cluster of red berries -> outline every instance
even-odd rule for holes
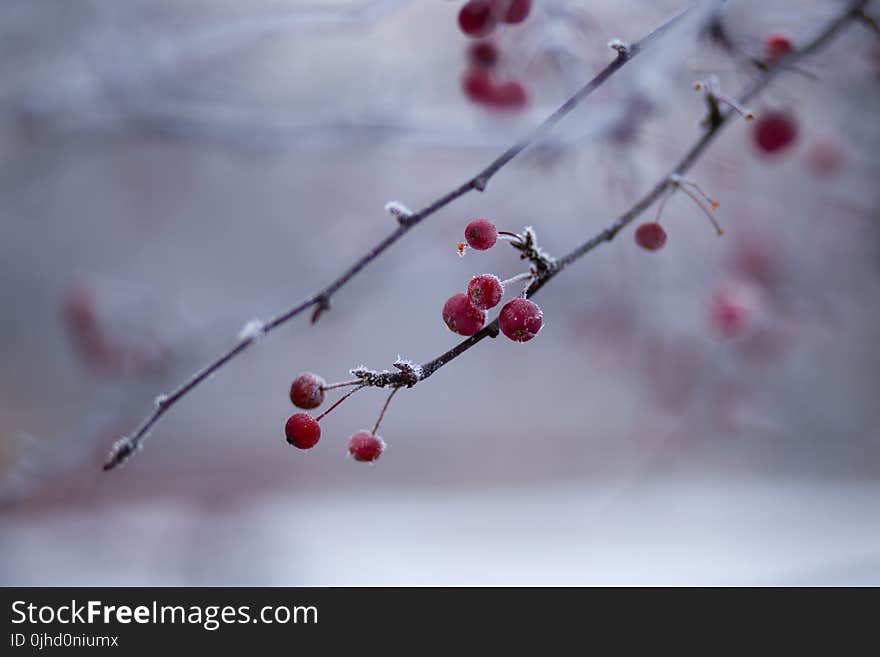
[[[307,410],[316,408],[323,403],[328,385],[323,378],[313,373],[302,373],[293,380],[290,389],[290,400],[296,407]],[[295,413],[288,418],[285,427],[286,440],[292,445],[303,450],[312,449],[321,438],[321,429],[319,423],[326,413],[314,419],[309,413]],[[374,462],[380,457],[386,446],[381,437],[369,431],[359,430],[349,438],[348,454],[357,461],[366,462]]]
[[[496,78],[494,72],[500,56],[497,46],[492,41],[484,40],[471,44],[467,50],[468,68],[462,79],[462,88],[467,97],[476,103],[492,108],[501,109],[520,109],[528,103],[528,95],[522,84],[513,80],[499,82]],[[469,0],[461,9],[458,16],[458,22],[461,30],[468,37],[481,39],[492,33],[500,23],[515,24],[524,22],[531,12],[531,0]]]
[[[468,285],[466,292],[453,295],[444,304],[442,314],[443,320],[450,330],[463,336],[472,336],[484,326],[486,319],[486,311],[496,306],[501,302],[504,292],[504,283],[494,274],[482,274],[472,278]],[[542,311],[538,305],[526,298],[520,297],[511,300],[503,306],[499,316],[499,328],[506,337],[517,342],[526,342],[535,337],[542,327]],[[477,219],[470,222],[465,229],[465,238],[469,246],[476,250],[488,250],[498,241],[498,233],[495,225],[485,219]]]

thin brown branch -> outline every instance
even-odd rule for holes
[[[415,213],[397,217],[399,226],[362,256],[338,277],[322,289],[263,324],[260,334],[241,337],[235,345],[169,394],[162,396],[162,400],[131,436],[120,439],[113,447],[103,467],[105,471],[117,467],[139,450],[153,427],[178,401],[231,360],[256,343],[260,337],[274,330],[309,309],[313,307],[312,322],[316,321],[329,307],[333,295],[414,227],[455,200],[473,191],[484,191],[491,179],[517,156],[539,140],[590,95],[656,39],[690,12],[688,8],[667,21],[635,43],[628,45],[616,41],[611,44],[618,56],[526,136],[505,151],[472,178]]]

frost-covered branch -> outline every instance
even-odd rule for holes
[[[233,359],[258,342],[260,338],[311,308],[313,323],[329,308],[332,297],[353,278],[417,225],[457,199],[473,191],[484,191],[491,179],[503,168],[524,151],[540,140],[567,115],[626,64],[643,51],[656,39],[690,12],[689,8],[670,19],[633,44],[626,44],[616,38],[608,45],[617,52],[617,57],[567,100],[526,136],[506,150],[486,167],[464,183],[416,212],[403,211],[401,205],[395,202],[387,208],[399,223],[394,230],[356,261],[337,278],[320,290],[268,321],[263,323],[249,322],[239,335],[236,344],[169,394],[161,395],[161,401],[133,434],[120,439],[113,447],[104,465],[104,470],[110,470],[123,463],[140,448],[152,428],[178,401]],[[402,379],[407,373],[401,372],[390,376],[401,377],[395,385],[408,384]],[[423,372],[422,379],[431,373]]]

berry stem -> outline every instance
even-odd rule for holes
[[[374,435],[376,435],[381,422],[390,403],[395,394],[400,390],[401,386],[395,386],[392,390],[388,396],[382,408],[374,426],[371,433]]]
[[[504,239],[508,239],[512,241],[522,241],[522,236],[514,232],[501,230],[498,230],[497,233],[500,238]]]
[[[348,398],[352,395],[366,386],[365,384],[361,384],[348,392],[333,404],[325,411],[321,414],[315,418],[315,422],[319,422],[332,411],[341,404]]]
[[[501,285],[506,288],[510,284],[516,283],[516,282],[533,278],[533,272],[523,272],[505,280],[501,281]]]
[[[338,382],[321,386],[321,389],[325,391],[344,387],[361,384],[363,382],[359,379],[348,381]]]
[[[658,205],[658,207],[655,218],[655,223],[660,223],[660,219],[663,211],[669,199],[672,195],[674,188],[670,187],[663,194]]]
[[[709,219],[716,231],[718,236],[723,236],[723,230],[714,217],[711,210],[704,205],[701,198],[689,188],[689,187],[682,183],[677,183],[677,188],[682,190],[686,194],[687,194]]]

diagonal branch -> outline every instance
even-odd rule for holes
[[[693,8],[688,8],[673,17],[635,43],[628,45],[616,40],[609,45],[617,51],[617,57],[527,135],[505,151],[472,178],[415,213],[398,216],[398,226],[327,286],[263,324],[256,330],[243,331],[235,345],[169,394],[157,398],[155,409],[142,423],[134,433],[119,440],[113,447],[103,467],[104,471],[113,469],[124,462],[140,448],[152,428],[178,401],[233,359],[255,344],[263,336],[313,307],[312,322],[316,321],[329,307],[332,296],[372,262],[398,241],[411,229],[455,200],[473,191],[484,191],[491,178],[521,153],[539,140],[590,95],[625,65],[690,12]]]

